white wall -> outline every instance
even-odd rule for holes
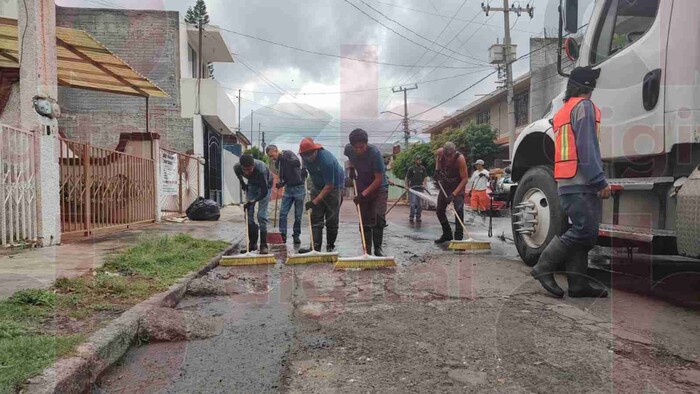
[[[0,0],[0,16],[14,19],[18,19],[18,0]]]
[[[223,205],[237,204],[241,204],[240,193],[240,183],[234,172],[234,167],[239,161],[239,157],[226,150],[223,150]]]
[[[204,157],[204,127],[202,117],[199,115],[194,115],[193,120],[193,150],[195,155],[200,157]],[[200,172],[199,176],[200,182],[199,188],[201,196],[204,196],[204,166],[200,166]]]
[[[193,75],[192,70],[191,64],[188,60],[189,46],[188,41],[187,30],[187,26],[184,21],[184,18],[180,17],[179,34],[179,44],[180,62],[181,78],[189,78]]]

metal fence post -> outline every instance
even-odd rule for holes
[[[83,209],[85,229],[85,236],[87,236],[91,233],[92,225],[92,212],[91,208],[92,200],[92,182],[90,160],[90,145],[85,144],[83,147],[83,153],[82,157],[83,165],[83,182],[84,186],[83,195]]]

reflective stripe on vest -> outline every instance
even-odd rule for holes
[[[573,110],[584,98],[577,97],[568,100],[555,116],[553,122],[555,137],[555,164],[554,173],[555,179],[568,179],[572,178],[576,175],[578,168],[578,159],[576,143],[576,133],[571,123],[571,115]],[[594,105],[596,116],[596,131],[599,138],[601,115],[600,110]]]

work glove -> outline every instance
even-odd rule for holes
[[[302,168],[301,171],[301,175],[303,179],[306,179],[308,176],[308,170],[306,168]]]
[[[357,174],[355,168],[350,168],[349,171],[349,178],[353,180],[356,180],[357,178]]]
[[[353,202],[357,205],[359,205],[361,203],[368,201],[368,199],[367,197],[360,194],[354,197]]]
[[[314,205],[313,201],[307,201],[305,204],[305,210],[307,211],[313,209],[315,207],[315,203]]]
[[[249,209],[249,207],[253,206],[256,202],[256,200],[250,200],[243,205],[243,209],[245,210]]]
[[[284,182],[279,182],[276,184],[276,188],[279,189],[281,189],[285,187],[286,185],[286,183]]]
[[[446,204],[448,205],[454,202],[454,197],[455,199],[454,195],[450,194],[446,197]]]

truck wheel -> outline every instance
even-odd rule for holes
[[[524,262],[529,266],[534,266],[550,241],[556,236],[560,235],[566,230],[568,221],[560,205],[557,184],[554,178],[552,169],[544,166],[536,166],[527,171],[518,185],[512,202],[511,215],[513,238],[518,252]]]

